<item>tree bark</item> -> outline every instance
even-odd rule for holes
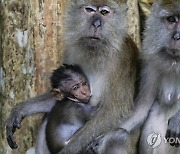
[[[5,133],[5,124],[13,107],[18,103],[43,92],[49,87],[49,76],[53,69],[54,69],[61,64],[63,45],[63,40],[62,36],[63,28],[63,14],[67,4],[67,0],[50,0],[46,1],[42,0],[16,0],[12,1],[6,0],[2,0],[0,3],[0,153],[5,154],[24,154],[31,147],[35,145],[38,127],[41,117],[34,116],[30,118],[26,118],[22,123],[22,128],[15,133],[16,140],[19,147],[17,150],[11,150],[7,143]],[[128,9],[129,33],[138,45],[140,45],[139,32],[139,18],[137,0],[128,0]]]
[[[31,1],[27,0],[14,0],[16,1],[3,0],[0,5],[1,14],[0,23],[1,30],[0,31],[1,35],[0,54],[0,102],[1,102],[0,107],[0,153],[5,154],[5,153],[24,154],[29,147],[34,146],[37,133],[37,124],[39,124],[40,118],[28,118],[23,121],[22,128],[15,133],[15,135],[19,148],[12,151],[7,144],[5,136],[5,125],[11,110],[17,103],[27,99],[45,91],[49,84],[49,73],[61,63],[62,51],[63,47],[62,34],[63,29],[62,24],[62,15],[64,11],[66,0],[50,0],[46,1],[42,0],[35,0]]]
[[[140,24],[139,13],[138,0],[127,0],[128,10],[128,32],[131,37],[136,43],[139,48],[140,48],[141,44],[140,37]]]

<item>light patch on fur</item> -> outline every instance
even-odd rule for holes
[[[67,143],[70,137],[73,136],[74,133],[81,127],[82,127],[82,123],[79,122],[79,124],[77,121],[76,125],[70,124],[63,124],[58,127],[57,128],[58,135],[56,136],[61,136],[62,137],[64,141],[67,141],[64,143]]]
[[[169,93],[168,96],[168,101],[171,101],[171,93]]]
[[[89,79],[90,80],[91,86],[92,98],[91,96],[90,102],[91,106],[95,106],[100,102],[101,96],[103,93],[104,87],[102,86],[106,84],[104,84],[105,82],[105,77],[104,73],[102,76],[101,72],[97,74],[93,77],[91,75]]]

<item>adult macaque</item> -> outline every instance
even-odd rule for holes
[[[116,131],[111,134],[111,136],[106,136],[102,143],[103,143],[103,147],[101,147],[105,152],[108,148],[104,145],[107,145],[112,142],[112,141],[117,133],[120,141],[121,139],[123,144],[127,140],[128,134],[127,132],[132,132],[143,124],[139,145],[139,152],[137,153],[144,154],[160,153],[167,154],[176,154],[180,153],[180,148],[174,147],[165,142],[165,138],[169,138],[169,134],[166,133],[168,126],[168,120],[178,112],[180,108],[180,13],[180,0],[175,0],[171,1],[167,0],[157,0],[153,5],[152,13],[149,18],[147,22],[143,50],[141,58],[143,62],[143,69],[141,73],[142,77],[140,91],[139,95],[136,100],[137,104],[135,110],[130,118],[119,126],[119,128],[124,128]],[[156,133],[161,135],[162,140],[161,144],[154,148],[150,146],[151,142],[153,145],[157,143],[149,140],[149,145],[147,141],[148,137],[151,133]],[[173,138],[169,139],[170,142],[172,142],[179,145],[176,134],[171,134]],[[179,122],[174,124],[175,128],[180,127]],[[161,141],[159,137],[159,141]],[[125,129],[126,131],[122,130]]]
[[[138,51],[136,46],[130,37],[126,33],[126,24],[127,18],[126,16],[127,8],[125,4],[126,0],[77,0],[71,0],[70,3],[65,20],[65,26],[66,30],[65,37],[65,45],[64,58],[63,62],[67,64],[78,64],[86,75],[91,86],[92,94],[90,101],[90,106],[101,106],[96,115],[84,125],[78,132],[74,134],[67,146],[58,153],[71,154],[81,153],[93,140],[100,135],[108,132],[115,127],[130,114],[133,108],[133,102],[135,86],[136,76],[137,59]],[[7,138],[10,146],[13,148],[18,147],[14,139],[13,134],[16,128],[19,128],[22,118],[28,115],[43,112],[49,112],[56,102],[51,95],[45,95],[40,97],[32,99],[17,106],[11,113],[7,126]],[[131,147],[126,150],[132,150]],[[135,142],[132,147],[135,147]]]
[[[56,104],[48,115],[48,119],[46,127],[46,139],[48,147],[51,153],[55,154],[56,153],[62,149],[68,143],[71,136],[89,120],[95,112],[96,111],[96,107],[91,107],[88,103],[90,99],[91,95],[89,84],[86,77],[82,71],[78,66],[67,65],[63,65],[54,71],[51,77],[51,81],[52,91],[54,93],[55,97],[59,99],[60,98],[61,99],[56,102]],[[64,95],[64,99],[63,97],[62,95]]]

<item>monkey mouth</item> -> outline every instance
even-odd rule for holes
[[[105,44],[102,38],[101,40],[101,37],[89,36],[88,36],[86,37],[84,37],[79,40],[79,43],[82,44],[83,44],[83,46],[88,48],[88,51],[90,48],[92,52],[93,51],[98,48],[98,49],[103,47],[103,44]]]
[[[94,40],[100,40],[101,38],[100,32],[99,34],[97,31],[95,32],[94,33],[90,35],[89,39]]]
[[[89,39],[94,40],[100,40],[100,38],[95,36],[91,37],[89,37]]]
[[[180,50],[176,49],[167,49],[166,52],[170,55],[176,57],[180,57]]]
[[[176,41],[174,41],[174,40],[170,42],[170,48],[173,50],[177,52],[180,51],[180,40]]]
[[[102,40],[99,38],[101,37],[92,36],[87,37],[83,38],[83,42],[84,41],[92,42],[90,41],[95,42]]]
[[[81,101],[85,103],[88,103],[91,97],[92,96],[88,96],[82,100]]]

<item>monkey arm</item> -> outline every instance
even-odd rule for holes
[[[165,136],[168,142],[168,138],[172,138],[170,137],[177,138],[175,137],[180,138],[180,109],[174,116],[170,118],[168,122],[168,126],[166,134],[166,136]],[[180,145],[180,143],[176,142],[174,143],[169,144],[172,146],[176,146],[176,147]]]
[[[104,109],[100,109],[102,110],[99,110],[94,118],[89,121],[76,133],[73,136],[70,140],[69,144],[64,148],[57,154],[74,154],[79,153],[84,149],[98,136],[107,132],[113,128],[115,127],[115,125],[114,121],[115,115],[113,114],[113,110]],[[101,111],[106,111],[106,113],[104,112]],[[115,110],[114,113],[117,113]],[[107,120],[104,120],[105,119]]]
[[[155,98],[155,93],[156,89],[154,85],[156,80],[150,80],[151,76],[147,75],[145,76],[147,77],[144,76],[142,81],[141,82],[140,92],[135,102],[135,106],[136,104],[134,111],[128,117],[128,118],[122,121],[120,121],[119,126],[115,129],[112,130],[104,136],[103,141],[102,140],[99,144],[98,142],[100,154],[101,153],[106,153],[112,143],[114,147],[112,149],[116,149],[116,144],[118,148],[119,147],[131,144],[129,143],[130,139],[129,136],[135,129],[140,127],[143,124],[147,117],[150,109],[154,102]],[[94,149],[94,147],[91,148]]]
[[[12,110],[9,118],[7,122],[6,129],[6,135],[9,146],[13,149],[17,148],[18,147],[14,138],[13,135],[17,128],[19,129],[21,126],[21,121],[27,116],[34,114],[40,113],[49,112],[54,105],[55,104],[55,100],[53,98],[50,93],[46,93],[46,94],[41,95],[26,101],[19,104],[15,107]]]
[[[134,110],[132,115],[124,122],[119,126],[119,128],[123,128],[124,129],[128,132],[130,133],[131,132],[137,128],[141,127],[142,125],[145,121],[148,115],[149,111],[151,107],[154,102],[154,95],[153,97],[152,93],[150,89],[148,89],[147,94],[142,97],[138,100],[137,101],[137,105]]]
[[[137,128],[139,128],[144,123],[153,104],[155,100],[156,96],[157,86],[156,88],[157,82],[156,84],[158,76],[156,74],[156,69],[152,69],[151,66],[146,63],[147,64],[143,64],[143,68],[144,67],[141,71],[141,74],[142,78],[140,79],[140,83],[139,92],[137,97],[135,100],[135,104],[134,102],[135,107],[132,113],[124,122],[119,125],[119,128],[123,128],[124,129],[128,132],[130,133],[131,132]]]

